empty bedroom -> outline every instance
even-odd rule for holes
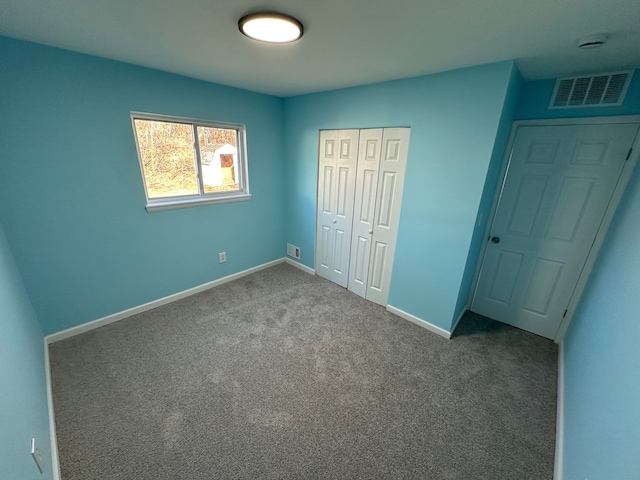
[[[640,476],[640,351],[640,248],[640,49],[640,6],[631,0],[457,2],[271,1],[100,2],[9,0],[0,4],[0,477],[9,480],[224,479],[472,479],[637,480]]]

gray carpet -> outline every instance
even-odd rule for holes
[[[284,264],[50,346],[55,414],[63,480],[118,479],[282,479],[286,478],[359,479],[552,479],[556,404],[557,347],[553,342],[468,312],[450,341],[402,319],[332,283]]]

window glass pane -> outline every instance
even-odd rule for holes
[[[190,124],[135,119],[136,132],[146,184],[148,197],[153,198],[187,195],[199,195],[198,187],[192,128]]]
[[[201,159],[203,184],[205,193],[239,190],[238,178],[240,173],[238,167],[237,131],[233,129],[228,129],[199,126],[197,128]]]

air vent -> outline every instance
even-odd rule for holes
[[[633,74],[633,70],[609,73],[587,76],[582,76],[557,79],[549,107],[549,109],[568,108],[578,108],[602,106],[617,106],[622,105]]]

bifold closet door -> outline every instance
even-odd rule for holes
[[[317,254],[316,269],[318,274],[344,287],[348,284],[349,261],[353,215],[355,182],[358,146],[359,130],[320,131],[317,213]]]
[[[348,289],[362,297],[366,297],[369,264],[374,225],[376,202],[376,194],[378,182],[378,172],[380,164],[380,154],[382,145],[383,129],[367,129],[360,132],[355,193],[353,228],[352,234]]]
[[[409,128],[320,131],[317,211],[316,270],[318,274],[374,302],[387,305],[400,212],[410,132]]]
[[[410,128],[385,128],[383,132],[377,181],[375,209],[367,280],[366,299],[382,305],[387,305],[399,223],[410,133]],[[359,178],[356,183],[361,183]]]

